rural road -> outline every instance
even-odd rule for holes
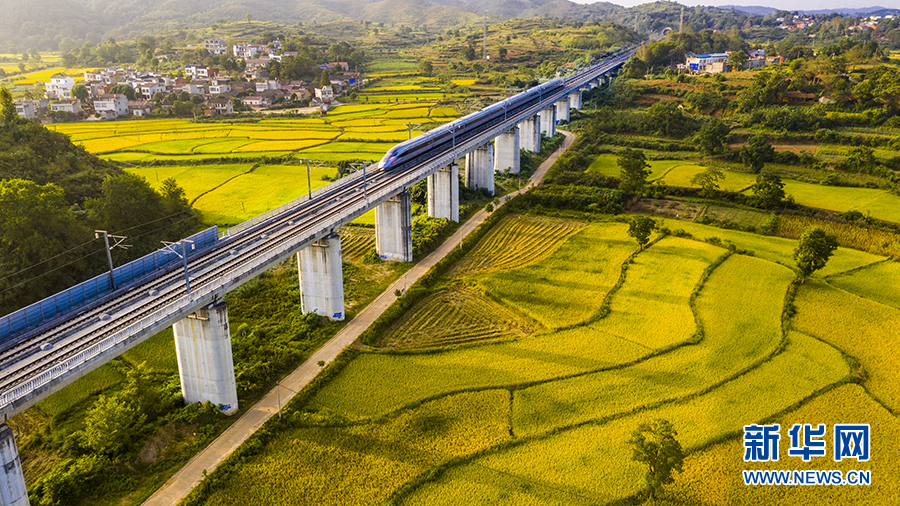
[[[210,473],[229,455],[267,420],[278,413],[279,397],[282,405],[288,403],[294,395],[307,385],[320,371],[319,361],[329,363],[344,349],[350,345],[396,300],[395,291],[411,285],[442,259],[464,238],[488,217],[484,209],[478,211],[436,250],[420,261],[391,285],[294,371],[279,383],[285,388],[277,387],[268,393],[247,411],[207,447],[196,455],[144,502],[143,506],[171,506],[177,504],[202,480],[204,471]],[[538,168],[525,187],[508,195],[514,196],[525,191],[533,185],[539,183],[560,154],[570,147],[575,137],[572,133],[560,131],[565,137],[563,145]]]

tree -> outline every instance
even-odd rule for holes
[[[505,48],[500,48],[498,51],[498,55],[500,60],[505,60],[509,51]]]
[[[659,102],[652,105],[648,110],[645,118],[647,131],[654,132],[660,132],[668,136],[682,137],[692,129],[692,121],[690,117],[684,114],[683,110],[676,102]]]
[[[734,51],[729,55],[727,64],[731,67],[732,71],[738,71],[743,70],[744,66],[747,62],[749,58],[747,54],[743,51]]]
[[[778,174],[768,173],[757,175],[756,182],[751,189],[758,205],[764,208],[769,209],[778,205],[785,199],[784,184]]]
[[[0,87],[0,117],[2,117],[4,125],[12,125],[16,124],[18,120],[18,116],[15,105],[12,98],[12,95],[6,87]]]
[[[101,395],[89,412],[85,420],[84,439],[88,446],[97,453],[107,455],[119,455],[129,448],[137,438],[137,434],[141,429],[147,416],[141,413],[121,396],[116,395],[110,396]]]
[[[730,133],[730,128],[718,119],[712,118],[704,123],[700,130],[694,137],[694,141],[701,153],[707,156],[715,155],[721,152],[725,149],[725,143]]]
[[[419,70],[421,74],[427,77],[432,76],[433,72],[433,62],[429,59],[424,59],[419,62]]]
[[[703,189],[703,193],[706,198],[711,198],[714,191],[719,189],[718,181],[725,178],[724,172],[719,167],[709,167],[705,170],[695,175],[690,181],[691,184],[699,186]]]
[[[245,16],[245,18],[248,24],[250,24],[252,21],[252,15],[249,13],[248,12]]]
[[[110,91],[113,94],[122,94],[126,96],[128,100],[135,100],[136,95],[134,90],[131,86],[124,84],[113,86]]]
[[[627,441],[632,447],[633,451],[632,460],[645,463],[650,467],[645,475],[645,479],[650,490],[651,498],[656,498],[656,494],[661,491],[663,485],[674,482],[672,471],[683,471],[684,451],[681,445],[675,438],[677,434],[671,422],[663,419],[658,419],[650,423],[643,423],[633,432],[631,438]]]
[[[640,151],[628,148],[624,150],[617,160],[617,163],[621,170],[619,188],[630,193],[637,193],[641,192],[646,184],[646,178],[650,174],[649,165],[646,161],[645,155]]]
[[[87,88],[84,84],[79,83],[73,86],[71,93],[72,97],[79,100],[83,103],[87,101],[90,96],[90,93]]]
[[[330,86],[330,76],[327,69],[323,69],[321,75],[319,85],[320,83],[320,88],[324,88],[326,86]]]
[[[750,168],[754,173],[759,174],[766,162],[773,160],[775,156],[775,151],[765,135],[761,134],[757,134],[750,138],[747,146],[742,147],[740,151],[740,156],[744,165]]]
[[[793,257],[796,261],[803,280],[809,275],[825,266],[828,260],[838,246],[838,244],[835,236],[826,234],[825,231],[817,227],[812,227],[805,230],[800,238],[798,247],[794,250]]]
[[[648,242],[652,231],[658,228],[657,222],[651,218],[646,216],[636,216],[630,221],[629,226],[628,235],[634,238],[638,243],[641,251]]]
[[[465,58],[470,61],[474,60],[476,57],[476,53],[474,48],[471,44],[469,45],[468,45],[465,51]]]

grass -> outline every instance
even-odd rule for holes
[[[118,384],[125,379],[125,375],[113,364],[107,363],[76,381],[62,390],[51,395],[37,404],[39,410],[51,417],[61,415],[81,403],[95,397],[100,393]],[[174,353],[174,343],[172,349]]]
[[[589,318],[600,310],[605,294],[618,282],[621,263],[636,250],[636,243],[625,235],[626,225],[609,223],[593,223],[574,235],[558,250],[543,262],[512,271],[491,272],[476,280],[479,286],[549,328],[561,328],[576,324]],[[574,299],[580,303],[571,304]]]
[[[434,294],[417,304],[382,336],[379,346],[398,349],[411,349],[450,346],[495,339],[514,338],[529,335],[536,329],[536,325],[512,311],[476,291],[458,287],[453,287]]]
[[[752,209],[719,205],[709,205],[704,215],[710,218],[716,220],[733,222],[745,227],[751,226],[761,228],[771,216],[771,213]]]
[[[449,271],[448,275],[458,277],[484,272],[517,269],[529,265],[538,263],[550,255],[562,245],[569,236],[584,227],[586,223],[570,220],[524,215],[510,215],[505,217],[469,252]]]
[[[900,371],[900,357],[894,351],[900,343],[900,309],[881,304],[828,285],[820,280],[808,279],[799,291],[795,303],[797,310],[793,323],[797,329],[816,337],[859,359],[864,368],[864,385],[873,396],[894,412],[900,411],[900,385],[896,380],[897,371]]]
[[[510,397],[506,390],[490,390],[446,397],[406,412],[388,422],[346,427],[302,427],[286,431],[270,443],[266,452],[248,462],[207,500],[205,504],[253,506],[312,504],[366,505],[380,503],[406,481],[428,468],[509,440],[508,416]]]
[[[684,164],[673,168],[662,178],[662,182],[671,186],[694,187],[700,187],[690,183],[691,179],[696,175],[706,170],[707,167],[694,164]],[[731,171],[724,171],[725,178],[718,182],[720,190],[739,191],[755,184],[756,176],[750,173]]]
[[[617,163],[618,156],[613,154],[600,154],[592,163],[586,171],[600,173],[605,175],[619,177],[621,170]],[[682,160],[652,160],[648,162],[651,171],[646,180],[653,181],[661,178],[667,173],[675,167],[684,165],[693,166],[693,165]]]
[[[748,487],[743,484],[740,473],[744,469],[779,469],[821,470],[823,461],[815,459],[807,463],[795,458],[774,462],[748,464],[742,461],[743,443],[739,437],[692,454],[685,460],[684,471],[666,493],[666,499],[652,503],[659,506],[758,504],[815,504],[823,506],[841,506],[849,504],[866,504],[876,506],[887,506],[893,504],[900,493],[900,482],[884,477],[900,475],[900,423],[897,418],[871,399],[860,385],[845,385],[818,396],[804,405],[774,420],[782,426],[782,442],[787,437],[785,429],[796,423],[824,423],[830,430],[836,423],[869,423],[872,427],[871,446],[880,450],[873,451],[869,462],[861,464],[852,459],[836,463],[828,458],[828,469],[850,470],[873,469],[872,485],[863,487],[844,486],[818,487]]]

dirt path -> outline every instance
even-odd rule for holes
[[[322,368],[316,364],[321,360],[328,364],[345,348],[354,342],[362,332],[396,300],[394,293],[397,289],[404,289],[416,281],[445,256],[466,236],[486,219],[487,213],[482,209],[475,213],[468,221],[461,225],[457,232],[437,249],[415,265],[367,306],[342,329],[280,383],[285,388],[273,389],[247,411],[207,447],[196,455],[149,498],[144,502],[143,506],[169,506],[177,504],[202,480],[204,471],[210,473],[247,438],[251,435],[267,420],[278,413],[278,399],[280,394],[281,405],[285,404],[317,375]],[[559,131],[566,137],[563,145],[540,166],[524,188],[509,195],[517,195],[542,180],[547,171],[561,153],[570,147],[575,137],[572,133]]]

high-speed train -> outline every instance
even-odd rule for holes
[[[535,105],[542,99],[563,89],[565,83],[560,79],[554,79],[516,95],[434,129],[426,133],[392,147],[378,163],[377,168],[392,171],[406,169],[464,142],[485,129],[503,122],[509,117]]]

